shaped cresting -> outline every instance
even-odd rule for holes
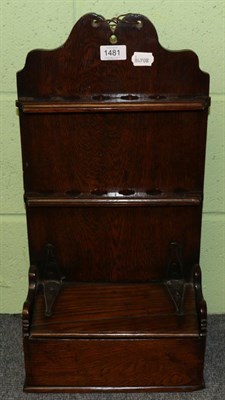
[[[77,22],[65,44],[57,49],[50,51],[42,51],[36,50],[29,53],[26,62],[25,68],[17,74],[18,90],[19,97],[73,97],[78,96],[82,99],[83,97],[107,93],[116,95],[133,93],[142,94],[148,94],[152,96],[167,95],[175,95],[189,96],[208,95],[209,75],[199,70],[198,59],[192,51],[167,51],[160,46],[155,28],[147,18],[141,15],[129,14],[122,19],[115,20],[115,29],[113,34],[110,27],[110,23],[102,17],[94,14],[87,14]],[[110,46],[112,38],[116,38],[116,46],[126,46],[126,59],[118,63],[104,62],[100,60],[100,46]],[[132,59],[136,53],[149,53],[153,55],[154,60],[150,68],[134,67]]]
[[[28,296],[23,309],[23,323],[26,378],[25,391],[72,391],[133,390],[160,391],[192,390],[204,387],[203,372],[206,329],[206,307],[201,288],[201,272],[199,263],[207,120],[209,100],[209,75],[199,69],[198,57],[191,51],[167,51],[159,43],[155,28],[147,18],[138,14],[129,14],[108,20],[96,14],[87,14],[77,22],[64,45],[54,50],[33,50],[28,55],[24,69],[17,73],[18,97],[17,105],[19,109],[30,263]]]

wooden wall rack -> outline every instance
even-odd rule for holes
[[[19,109],[30,261],[28,296],[23,309],[23,333],[26,377],[24,390],[28,392],[131,391],[190,391],[204,387],[203,373],[206,332],[206,305],[202,294],[199,262],[207,118],[209,103],[209,75],[200,70],[197,56],[191,51],[172,52],[166,50],[159,44],[155,28],[147,18],[138,14],[130,14],[109,20],[95,14],[87,14],[78,21],[64,46],[52,51],[35,50],[28,54],[25,66],[17,75]]]

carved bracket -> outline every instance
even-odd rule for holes
[[[195,290],[196,298],[196,306],[198,314],[200,331],[200,336],[206,336],[207,330],[207,306],[203,296],[202,289],[201,269],[199,265],[195,265],[193,273],[193,282]]]
[[[28,336],[29,334],[30,325],[31,321],[32,315],[31,315],[33,307],[32,307],[34,300],[37,284],[37,274],[36,267],[32,265],[30,266],[29,275],[29,287],[27,297],[25,302],[24,302],[22,314],[22,320],[23,332],[24,336]]]
[[[39,285],[42,285],[43,289],[44,296],[45,302],[45,315],[49,318],[52,314],[52,309],[56,299],[61,289],[62,283],[65,278],[61,272],[55,256],[55,247],[51,244],[47,244],[45,247],[45,260],[43,266],[41,270],[41,278],[39,281]]]
[[[181,254],[181,245],[177,242],[171,242],[169,245],[169,261],[167,271],[167,278],[164,283],[176,308],[177,314],[183,314],[183,302],[185,290],[185,283],[183,271],[183,266]]]

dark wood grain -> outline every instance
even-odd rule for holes
[[[92,95],[106,93],[146,93],[146,89],[149,94],[154,95],[164,94],[183,95],[208,95],[209,76],[200,70],[197,56],[193,51],[169,52],[160,46],[155,28],[147,18],[141,15],[126,17],[126,22],[141,20],[143,24],[143,28],[139,30],[130,24],[122,21],[118,23],[115,34],[118,38],[118,45],[127,45],[127,61],[100,62],[100,45],[110,45],[109,39],[112,33],[107,23],[102,21],[102,17],[89,14],[80,19],[73,29],[68,39],[64,45],[53,51],[46,51],[36,50],[29,53],[27,57],[25,68],[17,74],[18,93],[20,97],[30,96],[37,97],[65,97],[77,95]],[[130,60],[135,51],[144,52],[153,52],[155,60],[150,69],[146,67],[135,68]],[[93,27],[91,22],[96,19],[102,22],[98,28]]]
[[[198,320],[195,305],[193,287],[191,283],[186,285],[185,291],[184,312],[182,315],[178,315],[169,295],[166,286],[162,283],[142,284],[96,284],[76,283],[72,285],[68,283],[63,286],[54,308],[54,313],[51,319],[44,316],[44,301],[43,296],[40,292],[36,300],[31,328],[31,337],[57,337],[61,338],[70,337],[112,337],[116,338],[123,337],[129,337],[133,338],[142,337],[172,337],[176,336],[189,337],[198,337]],[[65,310],[65,303],[67,306]]]
[[[190,386],[203,386],[202,367],[203,348],[200,339],[176,339],[176,343],[170,339],[154,339],[150,340],[140,339],[119,339],[115,340],[107,339],[103,340],[93,339],[60,339],[45,339],[29,340],[30,358],[37,361],[30,364],[30,375],[26,382],[26,386],[39,386],[48,391],[48,387],[59,387],[63,388],[70,387],[74,390],[82,388],[86,389],[91,388],[97,390],[111,389],[115,387],[126,388],[138,388],[144,390],[145,387],[155,386],[174,390],[175,386],[181,389]]]
[[[62,193],[75,190],[82,192],[90,192],[96,189],[115,192],[123,189],[130,188],[138,191],[159,189],[164,192],[183,191],[202,191],[205,150],[207,111],[169,112],[162,112],[148,113],[128,113],[108,114],[104,113],[88,114],[22,114],[21,119],[23,158],[25,188],[26,192],[55,192]]]
[[[144,282],[154,280],[161,280],[165,278],[169,260],[169,242],[174,241],[181,243],[185,277],[190,280],[192,276],[192,266],[199,262],[201,213],[198,207],[93,207],[63,207],[36,207],[27,209],[30,255],[32,264],[40,265],[42,258],[42,251],[46,243],[55,245],[58,262],[64,274],[69,281],[109,281]]]
[[[138,14],[130,14],[113,20],[118,45],[125,45],[127,49],[127,60],[100,61],[100,45],[110,45],[111,30],[110,22],[95,14],[87,14],[78,21],[64,45],[52,51],[34,50],[28,54],[24,68],[17,73],[18,100],[16,104],[19,109],[24,184],[30,261],[31,265],[28,296],[23,308],[23,333],[26,376],[24,390],[30,392],[137,391],[191,391],[204,387],[203,375],[207,312],[201,285],[201,271],[199,265],[207,122],[209,104],[209,75],[199,69],[198,56],[192,51],[168,51],[160,45],[155,28],[147,18]],[[151,52],[154,58],[152,66],[135,67],[131,60],[134,52]]]

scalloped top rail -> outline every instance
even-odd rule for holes
[[[209,89],[209,75],[199,69],[199,63],[197,55],[190,50],[178,51],[168,51],[159,44],[156,30],[152,24],[145,16],[138,14],[130,14],[109,20],[105,20],[102,16],[91,13],[85,15],[76,23],[64,45],[54,50],[33,50],[28,54],[24,68],[17,73],[18,98],[44,98],[84,96],[92,96],[97,93],[144,93],[157,95],[178,96],[207,96]]]

